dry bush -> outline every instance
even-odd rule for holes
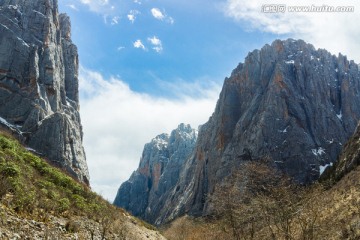
[[[221,228],[220,230],[220,225],[210,219],[202,218],[194,218],[187,216],[183,216],[173,221],[170,225],[165,227],[162,232],[163,236],[170,240],[203,240],[205,235],[207,240],[225,240],[229,239],[230,234],[224,234]]]
[[[209,197],[209,206],[213,213],[212,218],[199,218],[183,217],[172,222],[162,233],[170,240],[175,239],[191,239],[195,240],[206,238],[206,240],[259,239],[292,239],[296,240],[339,239],[360,239],[360,177],[360,167],[336,184],[330,188],[319,183],[315,183],[309,186],[299,186],[264,162],[248,162],[217,186],[213,195]]]
[[[219,219],[219,223],[223,226],[224,232],[229,229],[232,233],[232,239],[283,239],[287,240],[298,239],[318,239],[318,233],[320,233],[320,209],[317,204],[319,195],[323,190],[320,186],[308,188],[294,184],[291,179],[274,168],[266,161],[252,161],[245,163],[222,183],[216,187],[214,194],[210,198],[210,203],[213,209],[213,214]]]

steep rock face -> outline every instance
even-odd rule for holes
[[[71,30],[69,17],[64,14],[58,14],[57,0],[40,0],[36,1],[18,0],[1,0],[0,5],[0,114],[2,127],[16,131],[25,144],[42,154],[60,168],[64,169],[80,180],[88,184],[89,176],[82,141],[82,130],[79,113],[78,84],[78,56],[76,46],[72,43],[70,34]]]
[[[184,163],[190,156],[193,151],[197,137],[197,132],[188,125],[180,124],[177,129],[173,130],[169,137],[168,133],[159,135],[150,142],[145,145],[138,169],[132,175],[129,180],[123,183],[119,189],[114,202],[115,205],[125,208],[133,214],[151,222],[154,222],[156,218],[166,210],[164,207],[165,200],[173,193],[169,191],[174,189],[175,185],[178,181],[179,175]]]
[[[323,172],[321,176],[321,180],[330,180],[334,183],[338,182],[342,178],[360,165],[360,125],[358,125],[354,133],[345,145],[343,150],[339,156],[335,164],[330,164],[322,166]]]
[[[270,45],[266,45],[260,50],[256,50],[248,54],[244,63],[240,64],[225,81],[215,111],[208,121],[200,130],[193,157],[188,159],[183,166],[176,188],[166,200],[163,211],[153,223],[160,224],[184,213],[199,215],[207,213],[207,197],[214,190],[215,184],[219,182],[243,161],[265,158],[272,160],[274,165],[302,183],[308,183],[318,178],[320,173],[320,167],[335,161],[344,144],[354,131],[360,116],[360,74],[358,65],[340,54],[336,57],[325,50],[318,50],[301,40],[289,39],[285,41],[276,40]]]

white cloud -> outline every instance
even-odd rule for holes
[[[153,38],[148,38],[148,40],[153,46],[153,48],[152,49],[159,53],[162,52],[163,49],[161,40],[155,36],[151,37]]]
[[[137,39],[139,40],[136,40],[133,44],[134,48],[140,48],[144,50],[146,50],[146,49],[141,40]]]
[[[139,0],[134,0],[133,2],[140,5],[143,3]]]
[[[116,11],[116,7],[112,4],[111,4],[110,0],[76,0],[79,2],[84,5],[88,7],[88,9],[92,12],[94,12],[102,16],[104,20],[105,24],[109,23],[112,25],[118,24],[120,19],[119,14],[120,13]]]
[[[161,10],[157,8],[153,8],[152,7],[151,12],[154,18],[159,19],[157,20],[162,20],[166,17],[165,16],[161,11]]]
[[[169,133],[181,122],[188,123],[195,127],[206,122],[213,111],[221,87],[213,83],[203,85],[203,83],[189,84],[180,81],[175,84],[164,84],[168,91],[172,91],[178,97],[174,99],[166,99],[132,91],[127,84],[116,78],[105,79],[98,73],[81,68],[80,77],[81,114],[84,131],[84,144],[90,171],[92,188],[109,200],[113,201],[118,188],[123,181],[127,180],[138,165],[144,145],[157,135],[164,132]]]
[[[114,16],[111,21],[111,25],[115,25],[119,23],[120,17],[118,16]]]
[[[78,11],[78,10],[74,4],[70,4],[66,5],[66,6],[76,11]]]
[[[91,11],[99,13],[103,13],[108,10],[111,9],[112,6],[109,5],[109,0],[79,0],[82,4],[87,5]]]
[[[131,10],[127,16],[127,17],[130,22],[134,23],[135,20],[137,15],[138,15],[141,13],[137,10]]]
[[[167,20],[170,24],[174,24],[175,21],[172,17],[168,17]]]
[[[317,47],[325,48],[335,54],[341,52],[360,63],[360,49],[358,46],[358,40],[360,37],[360,29],[357,24],[349,24],[360,22],[360,14],[356,11],[360,10],[360,2],[356,0],[346,0],[342,1],[332,0],[321,0],[317,1],[303,0],[304,1],[290,0],[286,1],[280,0],[265,1],[243,0],[227,0],[222,9],[226,16],[230,17],[237,21],[249,30],[255,29],[276,34],[283,34],[290,37],[303,39],[308,42],[312,43]],[[310,12],[289,12],[287,8],[290,6],[313,6],[320,6],[324,5],[337,7],[338,6],[355,6],[355,12],[350,13]],[[286,4],[286,11],[283,13],[265,13],[261,12],[262,6],[270,4]]]
[[[129,21],[133,23],[134,23],[136,17],[134,16],[136,15],[130,14],[127,15]]]
[[[151,37],[153,38],[148,38],[149,41],[154,45],[161,45],[161,40],[159,39],[155,36]]]
[[[151,11],[152,16],[156,19],[157,19],[161,21],[165,21],[164,20],[169,23],[172,24],[174,23],[174,19],[171,17],[166,15],[166,13],[161,11],[160,9],[156,8],[152,8]]]
[[[126,48],[123,46],[119,46],[117,49],[117,51],[121,51],[122,50]]]

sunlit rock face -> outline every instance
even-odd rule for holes
[[[87,184],[89,183],[89,177],[84,150],[82,144],[82,129],[79,112],[78,81],[78,55],[76,46],[71,42],[71,28],[69,16],[62,14],[58,14],[57,0],[39,0],[35,1],[21,0],[1,0],[0,5],[0,115],[2,128],[7,128],[18,133],[26,145],[43,155],[55,165],[67,171],[74,177]]]
[[[360,116],[360,77],[359,66],[340,54],[335,56],[322,49],[317,50],[311,45],[301,40],[289,39],[285,41],[277,40],[261,49],[250,52],[244,62],[239,65],[225,81],[215,111],[208,122],[200,130],[193,157],[185,163],[177,186],[180,186],[177,192],[168,199],[166,214],[158,216],[157,223],[160,224],[186,212],[195,215],[207,214],[207,197],[214,190],[215,184],[219,182],[242,162],[257,159],[268,158],[277,167],[301,183],[309,183],[319,178],[321,166],[335,162],[344,144],[355,130]]]
[[[122,184],[118,191],[114,204],[126,209],[136,216],[138,216],[150,222],[154,222],[157,218],[166,209],[164,205],[169,196],[171,196],[185,162],[191,155],[194,149],[197,137],[197,131],[192,129],[190,125],[180,124],[177,129],[173,130],[170,135],[166,134],[159,135],[150,142],[145,145],[138,169],[132,175],[129,180]]]
[[[211,195],[216,184],[220,182],[234,170],[238,168],[242,162],[267,158],[266,159],[300,183],[309,183],[319,178],[320,170],[336,161],[343,145],[355,130],[360,116],[360,77],[359,66],[342,55],[335,56],[322,49],[317,50],[311,45],[301,40],[288,39],[284,41],[277,40],[261,49],[250,52],[243,63],[239,64],[233,71],[230,77],[226,78],[215,110],[208,122],[201,127],[194,150],[181,166],[178,181],[166,195],[160,195],[162,209],[157,209],[149,219],[152,223],[161,224],[185,213],[193,215],[204,215],[208,213],[207,196]],[[133,198],[128,195],[128,203]],[[138,181],[146,185],[145,180]]]

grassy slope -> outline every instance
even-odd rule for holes
[[[115,207],[90,190],[88,187],[76,181],[60,170],[49,165],[46,161],[27,150],[11,137],[4,133],[0,133],[0,197],[1,201],[0,210],[0,237],[2,232],[16,232],[17,230],[12,226],[7,226],[6,219],[12,217],[17,225],[21,225],[21,219],[30,219],[41,223],[46,227],[47,223],[51,225],[54,221],[50,219],[56,218],[60,222],[64,222],[63,236],[67,236],[72,233],[83,232],[84,239],[91,239],[91,235],[97,234],[100,239],[103,235],[107,239],[120,239],[126,236],[131,239],[142,239],[141,234],[149,236],[154,239],[161,239],[162,237],[155,232],[148,229],[153,229],[153,227],[131,216],[121,209]],[[85,225],[81,223],[75,223],[75,219],[81,222],[87,222],[91,227],[87,230]],[[128,228],[127,232],[123,229]],[[135,232],[139,233],[134,235]]]

